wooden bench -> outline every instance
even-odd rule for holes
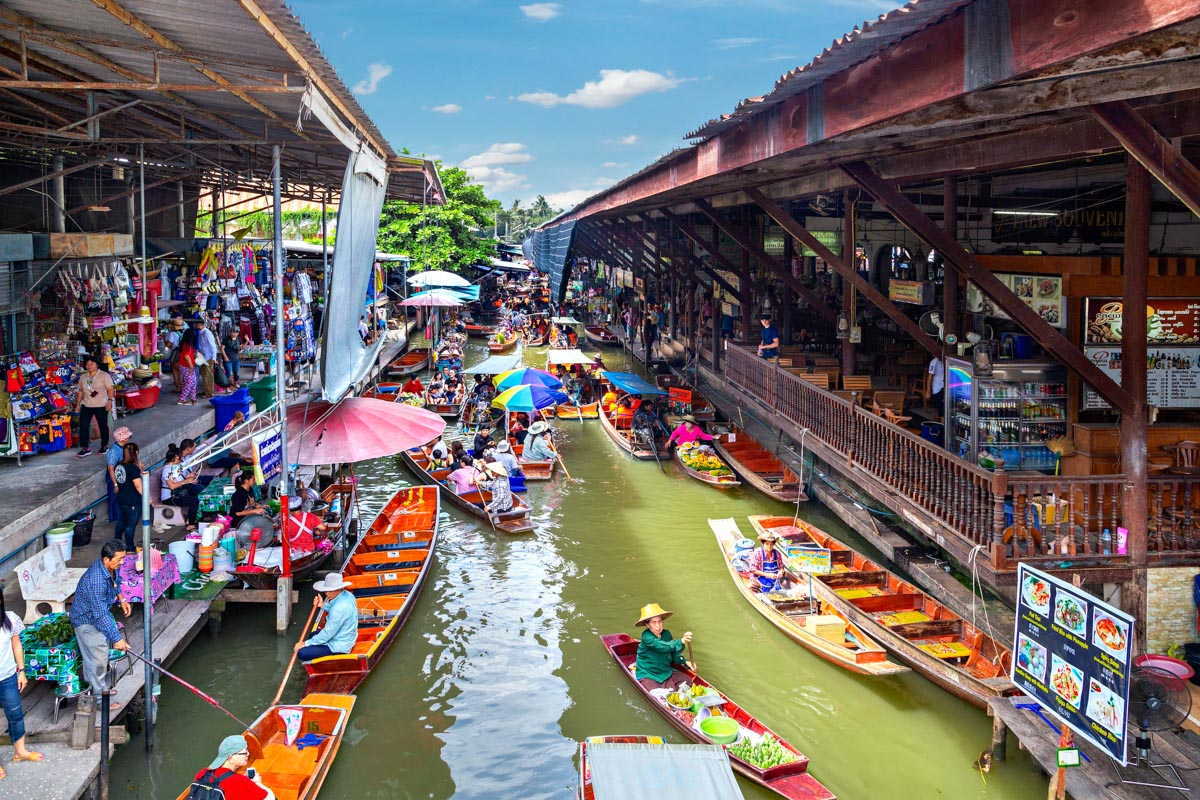
[[[823,373],[798,374],[798,377],[822,389],[829,390],[830,376]]]
[[[874,394],[875,389],[873,385],[871,376],[861,375],[842,375],[842,386],[843,390],[857,393],[863,405],[867,405]]]
[[[65,612],[65,603],[73,594],[86,568],[73,568],[67,567],[57,546],[52,546],[44,549],[20,564],[16,569],[22,596],[26,603],[24,622],[28,624],[50,613]]]

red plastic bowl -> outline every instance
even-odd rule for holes
[[[1185,662],[1165,655],[1151,654],[1144,654],[1134,658],[1133,662],[1134,666],[1146,666],[1164,670],[1184,680],[1190,679],[1196,674],[1192,666]]]

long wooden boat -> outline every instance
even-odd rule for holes
[[[688,677],[689,683],[702,686],[719,695],[725,701],[719,707],[719,713],[736,721],[741,729],[741,735],[756,738],[768,733],[775,738],[783,748],[795,755],[796,761],[763,770],[729,752],[729,759],[734,770],[749,780],[782,796],[794,800],[831,800],[836,796],[807,772],[809,761],[800,751],[690,669],[677,668]],[[601,635],[604,646],[639,693],[682,734],[694,741],[707,744],[709,740],[694,726],[691,712],[677,711],[655,696],[636,680],[635,666],[638,641],[623,633]]]
[[[353,692],[377,665],[398,636],[413,608],[429,573],[437,543],[440,503],[438,490],[432,486],[418,486],[399,490],[386,504],[350,553],[342,567],[342,573],[358,606],[359,624],[356,642],[349,653],[321,657],[305,664],[308,677],[304,692]]]
[[[904,580],[815,527],[790,516],[755,515],[748,518],[757,532],[772,530],[793,544],[810,542],[832,551],[833,573],[813,576],[814,589],[820,586],[822,598],[914,670],[951,693],[979,707],[986,708],[988,699],[1016,693],[1008,678],[1013,653],[1007,646],[965,620],[912,584]]]
[[[889,661],[884,649],[842,613],[825,601],[807,597],[806,582],[792,581],[796,591],[780,592],[759,592],[752,589],[757,580],[750,573],[739,568],[741,560],[736,544],[744,538],[734,519],[710,519],[709,523],[735,585],[751,606],[788,637],[823,659],[858,674],[872,676],[885,676],[909,672],[909,668]]]
[[[630,429],[622,428],[617,428],[613,413],[599,405],[599,418],[602,427],[619,448],[640,460],[660,460],[666,454],[665,448],[656,442],[652,444],[645,442]],[[657,452],[653,447],[658,446]]]
[[[477,323],[465,325],[467,336],[478,338],[485,338],[494,335],[497,326]]]
[[[803,490],[799,477],[779,458],[764,448],[759,442],[744,431],[735,426],[731,433],[715,435],[713,445],[721,457],[743,481],[763,493],[775,499],[789,503],[808,500],[808,496]]]
[[[484,520],[489,525],[510,534],[520,534],[532,532],[536,529],[530,519],[530,507],[517,495],[513,494],[513,507],[510,511],[491,516],[484,509],[484,504],[491,500],[491,492],[475,490],[460,496],[456,494],[453,487],[445,482],[450,473],[448,469],[429,471],[427,458],[418,447],[401,452],[401,456],[408,467],[422,480],[426,480],[436,485],[443,495],[451,504],[467,513]]]
[[[548,343],[549,335],[548,328],[539,336],[535,334],[523,337],[526,347],[537,347],[544,346]]]
[[[621,779],[615,787],[612,773],[629,771],[645,777],[634,790],[640,799],[658,791],[654,796],[663,797],[660,788],[669,786],[675,789],[674,796],[687,797],[691,800],[745,800],[722,746],[713,744],[665,744],[662,737],[650,735],[606,735],[589,737],[579,744],[579,775],[575,800],[629,800],[629,789]],[[696,794],[686,794],[680,783],[687,781],[699,769],[705,777],[702,788],[692,781],[686,789]],[[620,751],[619,761],[608,758],[608,751]]]
[[[386,374],[395,377],[401,377],[420,372],[428,367],[432,351],[428,348],[416,348],[403,354],[389,363],[385,369]]]
[[[448,420],[456,420],[461,416],[463,408],[466,402],[466,398],[458,402],[440,403],[428,402],[428,395],[426,395],[425,409],[439,415]]]
[[[689,414],[699,422],[713,422],[716,417],[715,408],[703,395],[684,379],[672,373],[656,375],[655,382],[658,387],[668,392],[665,404],[666,410],[663,415],[669,426],[673,428],[680,424],[684,415]],[[671,389],[678,390],[675,397],[679,397],[678,391],[686,392],[687,401],[677,400],[671,396]]]
[[[716,474],[695,469],[686,463],[683,457],[684,445],[677,445],[674,450],[674,459],[687,476],[714,488],[721,489],[728,489],[737,487],[741,485],[732,471],[726,468],[724,472]]]
[[[503,342],[497,342],[493,340],[489,341],[488,346],[490,353],[494,354],[506,352],[512,349],[522,340],[518,334],[510,332],[509,336]]]
[[[584,331],[585,337],[593,343],[599,346],[620,347],[621,343],[619,339],[610,329],[605,326],[599,325],[584,325]]]
[[[572,420],[585,419],[597,419],[599,416],[599,403],[596,402],[579,406],[566,404],[555,407],[555,413],[558,419]]]
[[[518,461],[526,481],[548,481],[552,480],[558,465],[558,459],[547,461],[536,461],[519,458]]]
[[[660,746],[664,744],[663,740],[660,736],[642,735],[606,735],[589,737],[586,741],[580,743],[579,760],[580,775],[576,793],[576,800],[596,800],[587,758],[587,751],[588,745],[601,744],[632,744]]]
[[[254,768],[265,786],[280,800],[312,800],[316,798],[335,758],[347,729],[348,719],[356,701],[354,695],[338,693],[307,693],[297,705],[274,705],[263,712],[244,734],[250,756],[246,768]],[[300,735],[306,737],[303,747],[296,740],[288,746],[286,729],[279,712],[285,709],[299,709],[302,715],[299,730]],[[186,800],[190,787],[179,794],[179,800]]]

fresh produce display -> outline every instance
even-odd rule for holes
[[[778,740],[768,733],[756,744],[752,744],[745,738],[727,747],[728,752],[745,762],[763,770],[782,765],[792,763],[799,760],[794,753],[781,745]]]
[[[692,701],[690,696],[686,694],[677,692],[673,692],[667,695],[667,700],[668,704],[675,708],[682,709],[690,709],[692,705]]]
[[[693,685],[689,691],[690,697],[701,697],[707,695],[707,690],[704,686],[698,685]]]
[[[690,726],[695,722],[696,715],[689,711],[677,710],[673,713],[685,724]]]
[[[715,477],[732,476],[732,472],[724,462],[714,454],[710,448],[697,442],[690,442],[679,445],[678,452],[682,461],[690,468],[699,472],[704,472]]]
[[[416,407],[424,407],[425,403],[423,398],[420,394],[414,393],[400,393],[395,402]]]
[[[43,618],[44,622],[35,626],[30,627],[27,634],[28,640],[41,647],[47,648],[56,647],[72,641],[75,637],[74,628],[66,614],[54,614]]]

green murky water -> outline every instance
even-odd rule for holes
[[[522,538],[500,537],[454,510],[445,512],[432,577],[402,635],[361,690],[346,739],[320,796],[328,800],[371,798],[568,798],[575,789],[577,740],[595,734],[646,733],[684,740],[638,696],[601,647],[598,634],[632,630],[640,605],[654,601],[675,612],[669,628],[695,631],[694,655],[703,675],[808,754],[812,773],[842,798],[1013,800],[1045,796],[1045,780],[1013,745],[1009,761],[984,777],[971,764],[991,739],[986,714],[948,695],[916,674],[882,679],[861,678],[824,662],[788,639],[748,606],[731,583],[706,520],[733,516],[748,533],[747,515],[788,509],[747,488],[721,493],[686,478],[669,464],[630,461],[592,420],[586,424],[559,422],[564,458],[574,480],[530,485],[538,533]],[[249,722],[271,701],[298,631],[285,638],[274,637],[271,609],[239,605],[226,614],[222,635],[212,640],[203,633],[173,668]],[[170,682],[163,686],[155,751],[147,758],[140,737],[119,749],[113,763],[113,797],[173,799],[210,758],[221,737],[239,731],[229,719]],[[373,514],[396,489],[414,481],[396,458],[361,466],[363,514]],[[854,545],[870,549],[815,503],[803,516]],[[776,796],[740,780],[747,799]],[[544,348],[527,353],[529,364],[544,367]],[[285,698],[299,698],[300,678],[294,675]],[[623,358],[605,353],[611,368]],[[481,358],[477,345],[468,362]]]

